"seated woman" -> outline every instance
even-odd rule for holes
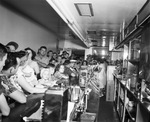
[[[38,84],[37,76],[34,74],[34,70],[28,65],[26,65],[26,67],[22,69],[22,71],[27,82],[34,87]]]
[[[36,62],[31,60],[31,54],[27,52],[28,57],[27,61],[27,65],[22,69],[22,71],[24,74],[24,76],[27,82],[34,87],[35,86],[39,83],[38,82],[37,78],[36,73],[33,67],[37,65],[34,64],[38,64]],[[22,55],[24,51],[19,51],[21,52],[16,52],[19,53]],[[33,64],[32,66],[30,65]]]
[[[25,48],[25,52],[26,50],[29,55],[28,56],[28,65],[33,69],[35,74],[38,75],[40,72],[38,63],[35,61],[34,61],[36,54],[32,49],[28,47],[29,48]]]
[[[65,69],[64,65],[60,64],[59,66],[58,64],[55,70],[55,74],[54,72],[55,79],[56,77],[58,81],[56,83],[60,85],[61,84],[65,85],[68,84],[69,76],[64,74]]]
[[[17,89],[21,91],[25,91],[32,94],[33,93],[43,93],[48,89],[44,88],[38,88],[34,87],[28,82],[26,78],[26,74],[23,72],[24,68],[28,65],[28,54],[24,51],[20,51],[20,53],[19,51],[17,55],[20,59],[20,65],[16,73],[17,77],[17,78],[14,83]]]

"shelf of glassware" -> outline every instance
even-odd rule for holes
[[[120,80],[120,78],[115,78],[117,77],[115,74],[114,78],[115,82],[114,83],[114,102],[116,109],[117,112],[119,116],[120,121],[122,122],[124,118],[124,111],[125,97],[125,90],[124,85],[120,83],[121,78]]]
[[[150,122],[150,94],[147,93],[147,87],[149,87],[147,83],[146,84],[145,80],[140,81],[142,82],[141,85],[141,91],[139,103],[137,107],[138,110],[136,111],[138,111],[137,116],[137,121],[135,122]]]
[[[150,105],[149,107],[150,103],[149,104],[141,101],[139,95],[134,89],[132,91],[128,85],[127,81],[124,81],[119,78],[118,79],[116,75],[114,75],[115,85],[114,98],[114,102],[116,107],[117,113],[118,111],[119,118],[121,122],[149,122],[150,120],[149,116],[150,114]]]
[[[124,118],[124,122],[136,122],[137,112],[138,99],[137,98],[135,94],[134,95],[134,91],[132,91],[128,88],[130,87],[126,87],[126,92],[125,107],[125,112],[124,116],[125,116]]]
[[[115,81],[115,92],[113,93],[115,93],[114,97],[115,95],[114,99],[115,97],[114,102],[115,100],[116,109],[118,113],[120,121],[123,122],[128,122],[129,120],[133,120],[133,122],[135,122],[130,112],[130,110],[128,104],[129,101],[127,88],[126,87],[125,85],[126,81],[122,80],[119,78],[116,77],[118,76],[114,76],[115,78],[114,77]]]

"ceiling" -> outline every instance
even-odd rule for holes
[[[46,0],[1,0],[3,4],[12,10],[19,13],[19,14],[24,15],[29,19],[36,22],[42,26],[61,37],[65,38],[71,36],[73,39],[76,38],[75,34],[83,41],[80,42],[88,43],[92,40],[100,40],[101,42],[101,38],[106,35],[108,37],[113,37],[113,36],[117,37],[119,36],[120,28],[122,28],[123,23],[124,23],[126,27],[135,16],[147,0]],[[75,6],[76,3],[91,3],[94,16],[80,16]],[[52,8],[50,4],[47,1],[57,2],[58,3],[57,7],[60,6],[61,8],[60,10],[64,9],[62,10],[66,11],[62,14],[68,14],[64,16],[68,19],[67,20],[71,19],[71,22],[69,22],[69,26],[67,24],[60,16],[60,14],[57,14],[55,11],[57,8]],[[68,27],[71,27],[76,26],[77,31],[76,33],[73,29]],[[84,44],[82,43],[78,42],[82,45]],[[117,39],[119,38],[115,38],[113,39]],[[73,34],[72,31],[74,31],[74,32]]]

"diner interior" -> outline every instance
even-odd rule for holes
[[[150,61],[149,57],[150,53],[149,49],[150,43],[150,0],[63,0],[0,0],[0,122],[150,122],[150,104]]]

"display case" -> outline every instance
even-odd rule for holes
[[[129,42],[129,47],[130,45],[129,50],[129,61],[132,63],[138,63],[140,58],[140,46],[141,40],[141,36],[140,36],[136,38],[135,38]]]
[[[114,91],[115,97],[114,96],[115,100],[115,103],[114,101],[118,115],[121,122],[137,122],[138,118],[137,120],[138,116],[137,115],[139,114],[138,109],[138,107],[140,103],[139,96],[136,95],[134,91],[131,90],[128,84],[129,81],[125,81],[121,79],[123,78],[119,78],[115,75],[114,74],[115,86],[115,93]]]
[[[126,69],[127,67],[126,72],[124,77],[127,79],[130,79],[130,89],[135,91],[138,95],[139,90],[138,86],[140,85],[139,82],[138,78],[139,76],[139,64],[140,60],[141,46],[141,35],[139,35],[133,39],[127,44],[126,43],[126,48],[125,48],[126,50],[124,51],[124,55],[127,55],[125,59],[124,60],[124,66]],[[128,48],[128,53],[127,51]]]
[[[115,86],[114,98],[116,109],[118,112],[119,117],[121,118],[121,122],[150,122],[150,69],[150,19],[150,15],[149,11],[150,1],[147,1],[145,4],[128,26],[125,28],[124,33],[124,37],[125,37],[121,42],[116,48],[117,49],[123,46],[124,47],[123,56],[123,61],[122,76],[118,78],[117,75],[114,76]],[[123,105],[123,115],[122,113],[122,109],[121,100]],[[125,98],[123,99],[120,98]]]
[[[138,109],[139,105],[140,93],[141,89],[138,89],[139,81],[138,82],[139,72],[139,67],[141,48],[141,37],[139,34],[138,36],[129,41],[128,43],[124,44],[123,57],[122,75],[123,76],[118,78],[118,75],[115,75],[116,78],[114,78],[115,84],[115,93],[114,91],[115,96],[114,98],[117,111],[121,122],[137,122],[138,119],[137,118],[139,107]]]
[[[140,112],[139,117],[139,121],[137,122],[149,122],[150,120],[150,118],[148,117],[150,113],[150,57],[149,59],[150,55],[150,49],[149,51],[150,43],[150,24],[148,23],[147,23],[143,31],[141,41],[142,39],[141,48],[141,52],[139,68],[139,80],[141,83],[141,96],[140,96],[142,104],[139,105],[138,108]]]

